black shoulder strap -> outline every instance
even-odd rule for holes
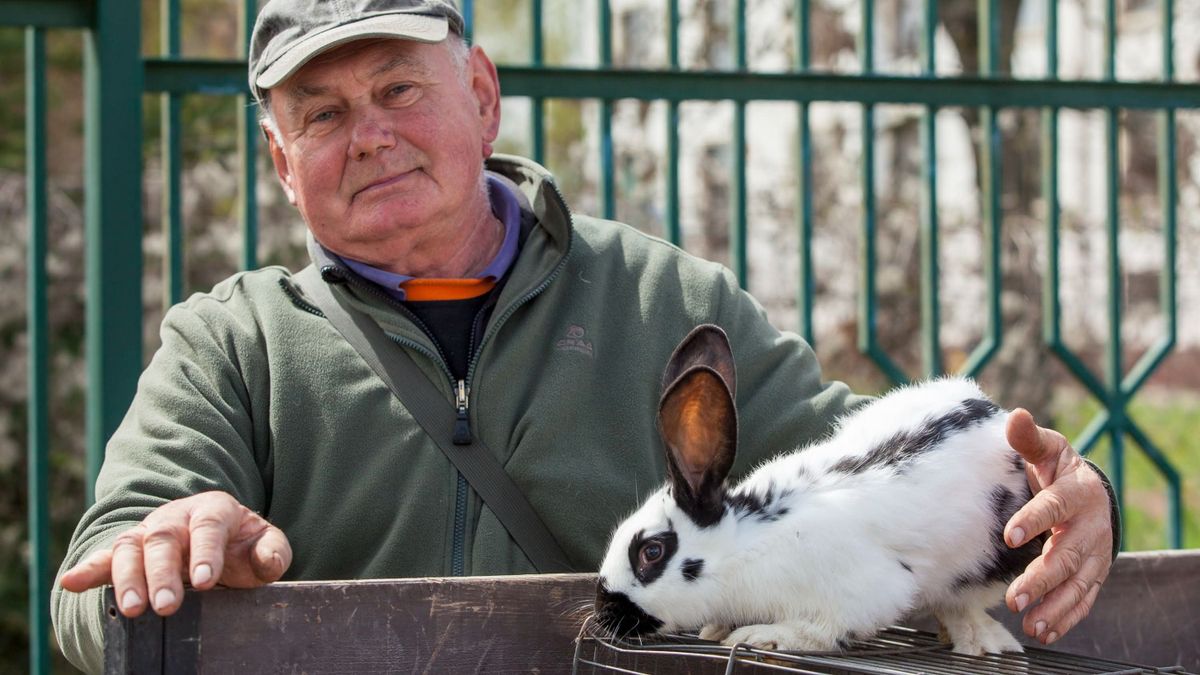
[[[314,303],[379,376],[485,502],[539,572],[568,572],[573,570],[567,557],[544,523],[486,445],[476,437],[467,445],[457,445],[451,441],[456,419],[455,409],[406,352],[385,334],[378,324],[368,316],[339,300],[314,266],[310,265],[293,278],[301,284],[300,292]]]

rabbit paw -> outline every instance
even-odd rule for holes
[[[953,652],[970,655],[982,655],[986,653],[1023,652],[1023,648],[1002,624],[982,612],[978,615],[943,622],[942,637],[944,642],[950,642],[953,646]]]
[[[731,632],[721,642],[726,645],[748,644],[758,648],[773,650],[818,651],[834,649],[837,643],[835,638],[822,634],[812,624],[788,623],[779,623],[775,624],[759,624],[744,626]]]
[[[707,624],[700,629],[698,636],[700,639],[712,641],[716,642],[720,642],[730,635],[734,627],[728,624]]]

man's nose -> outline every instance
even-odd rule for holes
[[[396,137],[378,111],[364,111],[356,113],[352,130],[352,137],[349,150],[352,159],[361,160],[368,158],[383,150],[390,149],[396,145]]]

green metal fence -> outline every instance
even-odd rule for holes
[[[757,101],[790,101],[799,104],[798,165],[799,297],[800,333],[813,336],[812,155],[809,103],[850,102],[861,104],[863,146],[859,348],[895,383],[910,379],[878,341],[874,137],[876,104],[916,104],[924,107],[921,135],[924,186],[921,207],[922,376],[941,372],[937,215],[936,112],[944,106],[978,108],[985,142],[981,143],[985,276],[988,288],[985,336],[960,370],[975,375],[995,356],[1003,338],[1000,319],[1001,181],[999,110],[1016,107],[1042,110],[1044,198],[1047,205],[1044,342],[1104,409],[1074,444],[1085,453],[1104,435],[1111,441],[1113,485],[1123,494],[1125,436],[1129,436],[1160,471],[1169,488],[1169,546],[1182,545],[1180,476],[1127,411],[1128,403],[1173,348],[1176,340],[1176,109],[1200,107],[1200,86],[1175,82],[1173,67],[1173,1],[1161,0],[1163,69],[1160,82],[1117,81],[1115,70],[1116,1],[1106,0],[1105,76],[1099,81],[1058,80],[1058,2],[1046,2],[1047,78],[1021,80],[998,76],[999,0],[978,0],[979,74],[945,79],[934,74],[934,33],[938,16],[936,0],[924,0],[920,76],[898,76],[875,73],[873,0],[860,0],[859,75],[833,74],[810,71],[810,0],[795,0],[795,66],[792,72],[768,74],[747,71],[746,0],[733,1],[734,70],[717,72],[681,71],[679,53],[680,0],[666,0],[668,69],[612,69],[611,11],[608,0],[598,0],[599,66],[594,69],[551,67],[544,64],[543,0],[527,0],[531,16],[530,65],[499,68],[506,95],[531,99],[531,155],[540,162],[545,154],[546,98],[600,100],[602,216],[613,217],[615,204],[611,105],[618,99],[664,100],[667,104],[665,234],[679,243],[679,104],[687,100],[733,101],[731,266],[744,285],[747,279],[746,104]],[[142,57],[140,2],[133,0],[6,0],[0,8],[0,26],[26,28],[29,243],[29,524],[31,535],[31,671],[48,671],[48,599],[53,567],[49,558],[47,385],[45,31],[79,29],[85,34],[87,342],[89,389],[87,403],[88,502],[106,442],[127,409],[141,365],[142,160],[138,152],[143,94],[162,96],[166,304],[182,297],[181,99],[196,93],[240,96],[242,266],[256,265],[255,143],[259,134],[247,93],[244,61],[214,61],[180,57],[179,0],[162,0],[162,56]],[[1059,295],[1058,115],[1061,108],[1100,109],[1106,115],[1108,334],[1104,378],[1096,376],[1063,342]],[[1155,109],[1159,117],[1159,179],[1165,252],[1160,291],[1165,335],[1127,374],[1122,367],[1118,114],[1128,109]],[[243,51],[257,3],[239,3]],[[470,35],[476,2],[461,0]]]

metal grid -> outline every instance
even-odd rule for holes
[[[764,672],[831,674],[993,674],[1052,675],[1084,673],[1134,674],[1139,673],[1175,673],[1188,675],[1182,666],[1155,668],[1037,648],[1026,648],[1026,653],[979,656],[957,655],[933,633],[902,627],[888,627],[873,639],[853,642],[848,649],[828,652],[786,652],[757,649],[744,644],[729,647],[688,635],[672,635],[651,641],[614,640],[603,636],[590,619],[584,625],[577,640],[572,673],[686,673],[690,674]]]

